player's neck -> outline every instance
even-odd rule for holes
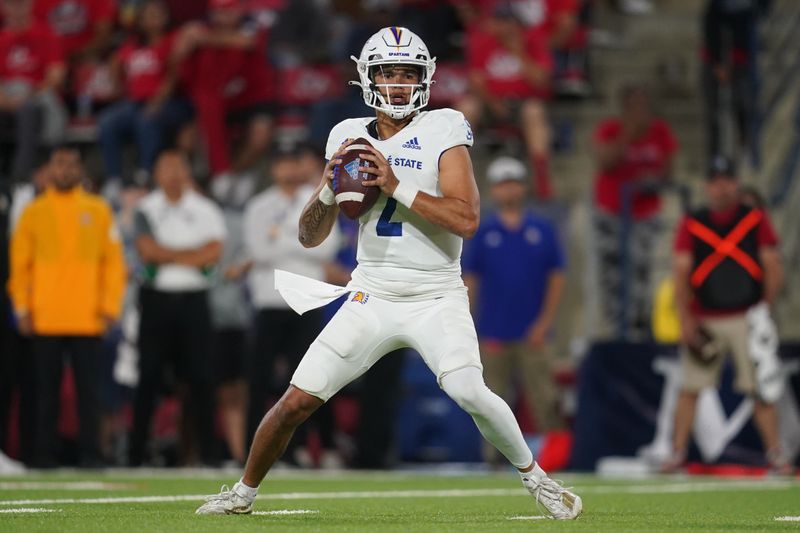
[[[384,140],[390,138],[404,128],[409,123],[413,120],[417,113],[415,112],[401,119],[394,119],[385,113],[379,112],[377,114],[377,131],[381,140]]]

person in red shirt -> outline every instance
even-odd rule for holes
[[[34,12],[37,21],[47,26],[60,40],[63,53],[70,63],[80,59],[96,59],[109,50],[112,44],[112,33],[116,12],[115,2],[111,0],[36,0]]]
[[[776,361],[777,336],[767,308],[774,304],[784,279],[776,234],[765,212],[742,203],[734,165],[728,157],[717,157],[712,160],[705,186],[708,205],[684,217],[677,230],[674,246],[675,301],[681,326],[681,347],[682,389],[676,405],[672,455],[661,468],[668,472],[678,469],[685,460],[699,392],[704,388],[716,387],[726,353],[730,353],[736,369],[734,389],[754,399],[754,420],[762,439],[769,464],[777,473],[790,474],[795,470],[781,450],[775,404],[779,396],[760,376],[762,358],[757,366],[754,359],[770,345],[771,354],[766,355]]]
[[[679,147],[669,125],[654,114],[647,90],[642,85],[627,85],[622,88],[620,95],[621,115],[601,121],[594,131],[593,146],[597,169],[594,185],[593,243],[596,260],[602,313],[618,333],[635,338],[649,337],[652,290],[650,286],[652,247],[659,228],[657,216],[661,205],[657,187],[671,178],[673,157]],[[626,253],[629,267],[627,279],[620,271],[622,253]],[[629,284],[628,302],[620,302],[624,282]],[[627,230],[629,237],[624,251],[620,246],[622,232]],[[623,210],[627,206],[629,210],[627,217]]]
[[[549,85],[552,68],[552,60],[545,37],[536,29],[525,29],[514,16],[507,4],[501,3],[493,8],[491,16],[475,22],[468,30],[467,53],[470,81],[470,93],[456,105],[473,126],[478,126],[488,118],[495,122],[504,123],[512,122],[518,117],[528,156],[534,171],[535,191],[540,200],[550,200],[553,194],[549,174],[550,136],[544,102],[549,96]]]
[[[559,48],[567,44],[572,37],[578,25],[577,17],[580,0],[462,0],[458,2],[459,6],[467,10],[467,15],[471,23],[481,17],[491,16],[494,10],[501,4],[508,6],[522,24],[529,28],[535,28],[544,34],[549,45],[553,48]]]
[[[16,145],[11,171],[12,180],[16,182],[27,181],[31,176],[35,163],[37,148],[40,144],[56,144],[61,140],[66,122],[65,111],[57,93],[63,83],[65,71],[57,40],[45,27],[35,24],[32,15],[32,0],[6,0],[1,3],[4,23],[3,29],[0,33],[0,125],[4,133],[9,134]]]
[[[515,11],[526,26],[535,27],[545,34],[554,58],[554,67],[552,84],[554,92],[559,95],[570,96],[586,96],[591,89],[588,80],[588,21],[592,0],[510,0]]]
[[[167,134],[191,117],[191,110],[188,103],[175,97],[176,76],[169,63],[175,35],[168,32],[169,14],[164,0],[146,0],[139,9],[135,31],[115,54],[111,61],[112,75],[122,98],[103,112],[99,118],[98,138],[106,170],[106,187],[118,188],[123,175],[122,162],[122,152],[126,138],[133,136],[138,150],[138,168],[134,176],[134,182],[138,185],[145,185],[160,150],[165,146]]]
[[[177,36],[175,58],[182,62],[181,77],[194,106],[201,135],[204,141],[211,171],[215,178],[212,186],[215,196],[223,197],[233,181],[233,176],[249,169],[257,162],[269,145],[272,135],[272,109],[275,92],[274,76],[266,54],[266,32],[252,29],[243,24],[244,10],[239,0],[210,0],[209,23],[196,22],[186,24]],[[245,140],[235,159],[231,159],[228,123],[245,123]]]
[[[592,0],[455,0],[462,18],[468,26],[483,17],[491,16],[492,10],[501,4],[506,4],[524,27],[537,30],[543,35],[553,55],[554,64],[552,78],[553,91],[557,94],[568,96],[587,96],[591,89],[588,79],[588,52],[587,47]]]

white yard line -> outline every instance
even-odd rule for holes
[[[542,520],[547,519],[547,517],[542,515],[537,515],[533,516],[520,516],[508,517],[507,520]]]
[[[389,499],[402,498],[446,498],[524,496],[526,492],[521,488],[428,490],[311,492],[302,492],[267,494],[258,495],[258,499],[264,501],[308,500],[327,500],[373,498]],[[750,490],[781,490],[794,487],[800,487],[798,483],[790,480],[746,481],[721,480],[716,482],[678,483],[659,485],[607,486],[579,487],[575,490],[580,494],[611,494],[615,493],[638,494],[692,493],[697,492]],[[0,500],[0,506],[39,504],[43,505],[64,504],[100,504],[202,501],[208,494],[197,494],[193,495],[127,496],[96,498],[71,498]]]
[[[54,481],[39,482],[35,481],[20,482],[16,481],[0,481],[0,491],[21,490],[72,490],[76,491],[103,490],[117,490],[134,489],[138,487],[134,484],[114,483],[91,481],[64,482]]]
[[[166,496],[109,497],[105,498],[70,498],[46,499],[0,500],[0,505],[21,505],[40,504],[44,505],[65,504],[106,504],[129,503],[154,503],[188,501],[194,501],[201,502],[209,495],[186,495]]]
[[[0,509],[0,513],[7,514],[17,514],[40,513],[45,513],[60,512],[60,509],[31,508],[14,508],[10,509]]]
[[[788,522],[800,522],[800,516],[781,516],[779,517],[775,517],[774,519],[775,521]]]
[[[318,514],[320,510],[305,510],[301,509],[295,510],[284,509],[284,510],[258,511],[251,513],[253,515],[268,515],[272,516],[277,515],[281,516],[286,515],[295,515],[314,514]]]

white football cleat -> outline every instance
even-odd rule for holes
[[[560,520],[570,520],[575,519],[582,513],[582,502],[581,498],[557,482],[548,477],[536,477],[531,472],[521,476],[523,485],[536,500],[538,506],[545,509],[550,518]]]
[[[219,494],[213,495],[206,498],[206,502],[196,510],[196,514],[250,514],[252,510],[253,499],[249,499],[241,495],[234,490],[230,490],[227,485],[223,485]]]
[[[26,473],[26,468],[24,464],[15,460],[14,460],[7,456],[0,450],[0,475],[20,475]]]

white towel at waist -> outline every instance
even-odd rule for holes
[[[349,292],[349,288],[334,285],[286,271],[275,269],[275,288],[294,311],[301,315],[307,311],[324,306]]]

